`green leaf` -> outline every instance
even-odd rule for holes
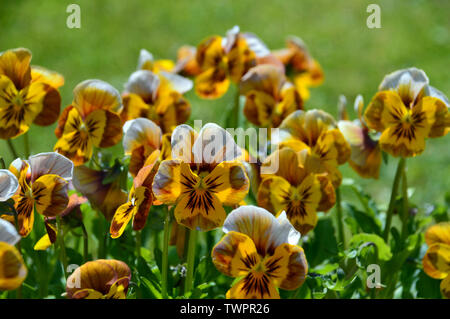
[[[372,243],[376,245],[377,246],[378,254],[378,259],[381,260],[386,261],[391,259],[392,257],[391,249],[390,248],[381,237],[375,234],[369,234],[364,233],[360,234],[354,235],[350,242],[350,246],[353,247],[360,246],[366,243]]]
[[[419,278],[416,285],[417,291],[417,297],[422,298],[424,298],[441,299],[442,297],[440,290],[440,280],[434,279],[425,274],[422,270],[419,275]]]

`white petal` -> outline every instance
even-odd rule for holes
[[[153,55],[148,51],[145,49],[141,49],[140,52],[139,56],[137,69],[139,70],[142,69],[143,65],[148,62],[149,62],[153,63],[154,59]]]
[[[126,122],[123,127],[124,136],[123,139],[123,146],[125,153],[129,154],[134,148],[136,144],[147,144],[151,146],[156,149],[159,149],[161,143],[162,133],[160,127],[150,120],[146,118],[137,118]]]
[[[437,98],[444,102],[448,108],[450,107],[450,103],[448,99],[444,93],[435,88],[431,86],[427,86],[426,89],[426,95],[429,96]]]
[[[149,98],[155,99],[160,82],[159,77],[155,74],[150,71],[146,70],[139,70],[132,73],[129,78],[127,83],[125,85],[125,91],[129,93],[133,93],[138,95],[144,98]]]
[[[277,218],[277,222],[278,220],[279,224],[278,230],[274,232],[283,238],[278,239],[283,242],[285,239],[285,234],[288,234],[287,238],[287,242],[292,245],[297,245],[300,239],[301,235],[292,225],[287,217],[286,212],[284,210]]]
[[[30,157],[29,161],[31,173],[31,181],[35,180],[41,176],[47,174],[54,174],[59,176],[68,181],[72,179],[73,173],[73,162],[64,156],[58,153],[54,152],[50,152],[46,153],[41,153]]]
[[[193,88],[193,81],[189,79],[182,76],[176,74],[163,71],[160,71],[160,75],[167,79],[170,83],[172,88],[182,94],[189,91]]]
[[[172,150],[171,155],[173,159],[179,159],[186,163],[193,163],[194,159],[192,154],[192,150],[194,143],[195,139],[197,138],[197,134],[191,126],[185,124],[181,124],[176,127],[172,133],[171,138],[171,148]]]
[[[19,234],[17,232],[14,226],[9,222],[5,220],[0,218],[0,242],[5,242],[11,245],[15,245],[21,238]]]
[[[263,41],[254,34],[253,33],[245,32],[247,33],[243,33],[243,37],[244,37],[251,51],[253,51],[257,57],[261,58],[269,55],[270,51]]]
[[[235,142],[231,134],[216,124],[212,123],[205,124],[198,135],[198,137],[195,141],[192,150],[194,157],[195,163],[220,163],[224,161],[230,161],[241,156],[242,152]]]
[[[428,85],[429,81],[424,71],[413,67],[413,68],[398,70],[389,74],[385,76],[379,87],[379,91],[388,90],[397,90],[408,89],[406,93],[413,102],[419,93]]]
[[[8,170],[6,169],[0,169],[0,203],[1,201],[5,201],[7,200],[13,196],[17,190],[19,185],[18,181],[15,175]]]

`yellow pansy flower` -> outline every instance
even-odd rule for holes
[[[316,173],[328,173],[335,188],[340,185],[342,178],[338,166],[343,164],[350,158],[351,150],[349,145],[340,131],[334,118],[329,114],[320,110],[314,109],[306,111],[298,110],[292,113],[281,123],[279,136],[273,139],[274,143],[278,144],[280,148],[289,147],[296,151],[307,150],[309,155],[309,163],[312,170]]]
[[[83,166],[78,166],[74,168],[73,179],[72,183],[75,189],[88,199],[91,206],[103,214],[107,221],[111,221],[118,207],[125,203],[127,200],[127,193],[120,188],[119,180],[118,178],[112,181],[104,182],[105,178],[111,173],[107,170],[96,170]]]
[[[0,219],[0,290],[14,290],[21,286],[27,275],[27,269],[20,253],[14,246],[20,239],[20,237],[12,224],[6,220]]]
[[[324,81],[324,75],[320,65],[311,55],[306,45],[301,38],[291,36],[286,40],[287,48],[279,50],[273,52],[274,56],[276,57],[286,66],[288,75],[292,73],[293,81],[303,99],[307,100],[310,95],[309,88],[318,86]]]
[[[291,224],[303,235],[307,233],[317,225],[317,211],[328,211],[335,203],[335,193],[333,185],[326,174],[317,174],[312,171],[305,157],[290,148],[284,148],[273,153],[263,161],[263,167],[272,165],[272,161],[278,161],[278,170],[273,174],[261,174],[262,181],[259,187],[257,198],[258,205],[268,210],[277,216],[284,211]],[[307,153],[304,149],[302,152]]]
[[[351,147],[351,155],[348,161],[350,165],[361,177],[378,179],[382,158],[381,150],[377,139],[376,141],[369,133],[370,129],[366,125],[362,117],[363,113],[364,104],[362,96],[359,94],[355,100],[354,106],[359,118],[351,122],[348,118],[345,108],[346,101],[344,96],[341,96],[339,106],[340,108],[341,118],[338,122],[338,126],[344,137]]]
[[[426,274],[435,279],[442,279],[440,286],[442,294],[445,298],[450,299],[450,222],[443,222],[432,226],[426,231],[425,238],[428,248],[423,258],[423,267]]]
[[[252,67],[256,66],[258,56],[262,56],[269,53],[264,44],[254,35],[250,33],[241,33],[238,26],[236,26],[228,31],[226,38],[219,36],[212,36],[201,42],[196,51],[196,59],[201,71],[197,76],[195,80],[195,88],[196,92],[200,97],[212,99],[218,98],[224,95],[227,91],[230,83],[230,79],[235,83],[239,83],[242,76]]]
[[[131,272],[128,266],[124,262],[117,260],[112,260],[100,259],[98,260],[88,262],[77,268],[67,279],[66,289],[67,297],[71,299],[126,299],[126,296],[131,278]]]
[[[152,183],[158,167],[160,152],[159,150],[155,150],[148,158],[143,167],[139,171],[134,179],[132,188],[128,198],[128,202],[118,207],[113,217],[110,228],[110,233],[112,238],[116,238],[120,237],[131,219],[133,219],[133,230],[142,230],[145,226],[150,209],[153,202]]]
[[[122,137],[122,124],[118,113],[123,109],[119,92],[109,84],[100,80],[87,80],[78,84],[73,91],[74,97],[72,104],[64,109],[58,122],[58,127],[54,130],[58,140],[54,147],[56,151],[66,156],[72,160],[76,166],[81,165],[89,160],[92,156],[94,147],[106,148],[114,145],[118,143]]]
[[[141,49],[140,52],[137,69],[140,70],[147,70],[155,73],[159,73],[160,71],[171,72],[172,72],[176,64],[172,61],[167,59],[161,60],[155,60],[152,53],[144,49]]]
[[[30,67],[31,53],[29,50],[22,48],[13,49],[0,53],[0,138],[5,139],[11,139],[27,132],[32,123],[39,125],[46,126],[55,122],[59,115],[60,110],[61,98],[57,88],[63,84],[64,80],[61,75],[40,67]]]
[[[125,91],[123,95],[123,100],[124,108],[121,114],[122,122],[140,117],[149,119],[159,125],[164,133],[170,133],[178,125],[186,122],[190,116],[191,108],[189,103],[182,95],[192,88],[192,81],[188,79],[178,75],[162,71],[157,74],[147,70],[139,70],[131,74],[128,81],[125,86]]]
[[[191,229],[196,229],[204,231],[209,231],[222,225],[226,215],[223,205],[231,206],[239,204],[248,192],[249,182],[243,164],[235,159],[241,156],[241,150],[235,143],[232,136],[222,128],[215,124],[209,123],[204,126],[198,134],[188,125],[179,125],[172,134],[172,159],[162,161],[153,182],[153,192],[158,200],[165,204],[176,206],[174,212],[177,222]]]
[[[61,154],[50,152],[52,153],[42,153],[32,156],[26,161],[19,159],[14,160],[11,165],[11,170],[18,173],[18,178],[20,187],[18,192],[13,196],[18,217],[18,222],[19,234],[24,237],[28,236],[33,227],[34,221],[34,210],[46,217],[52,217],[59,216],[67,206],[68,202],[68,182],[72,179],[73,167],[73,163]]]
[[[296,110],[303,108],[303,102],[297,90],[291,83],[287,82],[282,69],[270,64],[264,64],[251,68],[242,78],[240,84],[240,91],[246,98],[244,109],[244,114],[251,123],[261,127],[278,127],[284,119],[288,115]]]
[[[124,133],[123,142],[123,146],[125,154],[130,156],[129,171],[134,178],[137,175],[138,171],[143,167],[146,161],[154,152],[158,152],[160,159],[168,159],[170,156],[170,134],[162,134],[160,127],[150,120],[145,118],[138,118],[125,122],[123,129]]]
[[[283,213],[277,219],[269,212],[264,209],[253,206],[242,206],[230,212],[225,221],[223,230],[226,234],[212,250],[212,260],[217,269],[229,277],[240,278],[226,294],[227,299],[280,299],[278,288],[289,290],[294,290],[300,287],[305,280],[308,269],[307,263],[303,249],[297,245],[300,235],[291,225]]]
[[[177,52],[177,61],[175,66],[173,70],[174,73],[178,73],[187,76],[194,76],[198,75],[201,71],[200,67],[197,62],[196,57],[196,47],[188,45],[184,45],[179,48]]]
[[[424,151],[426,137],[438,137],[446,135],[450,129],[450,115],[448,111],[449,104],[447,99],[443,93],[430,86],[428,78],[423,71],[415,68],[410,68],[393,72],[385,77],[379,87],[379,92],[373,97],[364,114],[364,119],[368,127],[382,133],[379,140],[381,149],[396,157],[407,157],[416,156]]]

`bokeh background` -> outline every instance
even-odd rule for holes
[[[214,34],[222,35],[234,25],[239,25],[241,30],[255,32],[271,49],[284,48],[286,35],[296,35],[304,39],[314,56],[321,64],[325,73],[325,82],[321,87],[313,89],[311,98],[306,104],[306,108],[322,108],[334,115],[339,94],[345,94],[351,103],[357,94],[363,94],[366,103],[371,99],[384,75],[397,69],[414,66],[425,70],[433,85],[450,96],[450,76],[448,70],[450,63],[450,2],[444,0],[364,1],[286,0],[281,1],[265,0],[252,1],[200,0],[141,1],[137,0],[48,0],[44,1],[0,0],[0,51],[17,47],[28,47],[33,53],[32,64],[58,71],[65,76],[65,85],[61,89],[64,107],[71,103],[73,86],[87,78],[97,78],[109,82],[120,90],[130,74],[135,70],[140,48],[146,48],[157,58],[175,59],[177,49],[184,44],[196,45],[207,36]],[[416,189],[412,198],[422,209],[429,203],[444,202],[444,193],[450,190],[450,141],[449,136],[428,141],[426,151],[421,155],[408,161],[409,186]],[[362,180],[346,165],[343,169],[344,176],[355,180],[380,203],[387,203],[396,162],[392,157],[387,165],[383,165],[379,180]],[[232,91],[221,99],[212,101],[199,99],[192,91],[187,94],[193,108],[191,119],[222,123],[224,111],[232,102]],[[33,127],[29,131],[32,153],[51,151],[56,141],[52,128]],[[381,6],[381,29],[370,29],[366,27],[367,5],[375,2]],[[81,29],[66,28],[66,8],[72,2],[81,6]],[[9,163],[12,159],[5,142],[0,140],[0,154]],[[18,151],[22,150],[23,136],[13,141]]]

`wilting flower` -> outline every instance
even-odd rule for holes
[[[108,83],[98,80],[87,80],[78,84],[73,91],[74,97],[72,104],[64,109],[59,120],[55,133],[58,139],[54,149],[72,160],[76,166],[81,165],[89,160],[92,156],[94,147],[104,148],[112,146],[118,143],[122,137],[122,124],[118,113],[123,109],[119,92]]]
[[[140,52],[137,69],[140,70],[147,70],[152,72],[157,73],[161,71],[170,72],[172,72],[176,64],[172,61],[167,59],[163,60],[155,60],[152,54],[148,51],[144,49],[141,49]]]
[[[332,182],[335,187],[339,186],[342,180],[342,176],[338,169],[338,165],[344,164],[350,156],[351,151],[349,145],[342,134],[339,130],[336,122],[330,114],[320,110],[313,109],[306,112],[299,110],[292,113],[281,123],[280,127],[279,141],[275,140],[273,142],[278,143],[280,148],[289,147],[296,151],[300,151],[304,149],[308,150],[312,170],[317,173],[328,173]]]
[[[306,45],[299,37],[292,36],[287,39],[287,48],[275,51],[272,53],[287,67],[287,73],[292,75],[294,83],[303,99],[306,100],[310,97],[309,88],[311,87],[315,87],[321,84],[324,78],[323,72],[320,65],[311,55]]]
[[[196,92],[200,97],[213,99],[218,98],[226,93],[230,84],[230,80],[238,84],[242,76],[252,67],[256,66],[258,56],[263,56],[270,53],[263,43],[254,35],[250,33],[241,33],[237,26],[227,32],[227,37],[215,36],[210,37],[202,42],[197,48],[196,55],[197,64],[199,65],[201,72],[195,79],[195,88]]]
[[[125,154],[130,156],[129,170],[132,176],[136,176],[139,170],[145,165],[146,161],[153,153],[158,152],[161,159],[167,159],[170,155],[170,134],[162,134],[160,127],[150,120],[145,118],[138,118],[125,122],[123,129],[124,133],[123,142],[123,146]]]
[[[62,221],[62,225],[68,224],[74,226],[79,226],[82,216],[80,207],[82,204],[87,202],[87,198],[73,194],[69,197],[69,201],[67,206],[64,210],[59,216],[61,217]],[[56,217],[45,217],[44,220],[46,230],[46,234],[42,236],[34,246],[34,250],[45,250],[49,247],[56,242],[58,231],[56,220]],[[77,223],[73,223],[74,220]]]
[[[116,238],[120,237],[131,219],[133,219],[133,230],[142,230],[145,226],[150,209],[153,201],[152,184],[159,162],[159,150],[155,150],[147,160],[144,167],[141,168],[134,179],[132,188],[128,197],[128,202],[120,206],[116,211],[113,217],[110,228],[110,233],[112,238]]]
[[[440,286],[442,295],[448,299],[450,299],[450,222],[443,222],[430,227],[425,234],[425,240],[428,246],[428,250],[423,258],[423,267],[426,274],[435,279],[442,279]]]
[[[225,221],[223,230],[226,234],[214,248],[212,252],[213,263],[219,271],[231,277],[241,278],[226,294],[226,298],[233,299],[249,298],[268,299],[280,298],[277,287],[287,290],[295,290],[303,284],[308,270],[307,262],[302,248],[297,245],[300,235],[292,226],[287,219],[285,213],[276,218],[264,209],[253,206],[242,206],[230,212]]]
[[[27,275],[27,268],[26,268],[22,257],[19,251],[13,246],[21,239],[14,226],[6,220],[0,219],[0,290],[13,290],[21,286]]]
[[[341,96],[339,106],[340,108],[341,118],[338,122],[338,126],[344,137],[351,147],[351,155],[348,161],[350,165],[361,177],[378,179],[382,158],[382,156],[378,141],[373,138],[369,133],[369,129],[366,125],[362,117],[364,105],[363,98],[359,94],[355,100],[354,108],[358,115],[358,119],[351,121],[348,118],[345,108],[346,101],[344,96]]]
[[[311,171],[309,166],[305,161],[305,157],[290,148],[284,148],[273,153],[263,162],[263,167],[269,165],[274,161],[278,161],[278,170],[273,174],[262,174],[262,180],[259,188],[257,197],[258,205],[270,211],[276,216],[285,211],[287,217],[292,225],[303,235],[307,233],[317,225],[317,211],[328,211],[335,203],[335,193],[333,185],[326,174],[317,174]],[[308,153],[305,149],[303,152]]]
[[[131,272],[129,268],[124,262],[117,260],[110,260],[100,259],[98,260],[88,262],[79,267],[68,277],[66,287],[67,297],[73,299],[126,299],[129,283],[131,279]]]
[[[448,111],[449,104],[448,100],[443,93],[430,86],[428,78],[423,71],[415,68],[410,68],[393,72],[385,77],[379,87],[379,92],[375,95],[365,111],[364,118],[368,127],[382,133],[379,140],[380,148],[394,156],[409,157],[422,153],[425,148],[425,139],[429,137],[438,137],[446,135],[450,129],[450,115]]]
[[[303,102],[296,88],[289,82],[287,82],[283,71],[279,68],[270,64],[262,64],[250,69],[242,78],[240,84],[240,91],[246,98],[244,109],[244,114],[251,123],[261,127],[278,127],[285,117],[296,110],[303,108]]]
[[[61,154],[51,152],[49,153],[42,153],[32,156],[26,161],[19,159],[14,160],[11,164],[10,170],[16,175],[19,181],[20,189],[13,197],[15,204],[15,208],[18,214],[18,222],[19,234],[24,237],[28,236],[33,227],[34,221],[34,210],[46,217],[54,217],[60,215],[63,210],[67,207],[68,201],[68,181],[72,180],[73,167],[73,163]]]
[[[186,125],[179,125],[172,134],[172,159],[162,161],[153,182],[153,192],[158,200],[165,204],[176,205],[174,212],[176,220],[181,224],[191,229],[197,229],[207,231],[221,226],[227,215],[222,205],[232,206],[239,204],[247,194],[249,186],[249,182],[242,163],[236,160],[241,154],[241,150],[235,143],[232,136],[223,129],[215,124],[209,123],[204,126],[198,134],[190,127]]]
[[[13,138],[27,132],[32,123],[43,126],[49,125],[55,122],[59,115],[60,110],[61,98],[57,88],[63,84],[64,80],[61,75],[45,69],[41,67],[30,67],[31,53],[29,50],[22,48],[13,49],[0,53],[0,138],[5,139]]]
[[[90,205],[104,215],[104,217],[110,222],[118,207],[127,201],[127,193],[121,189],[119,177],[111,181],[106,181],[106,177],[110,175],[109,170],[95,170],[82,165],[74,168],[73,180],[72,182],[74,187],[84,196],[88,198]]]
[[[18,180],[17,178],[13,173],[6,169],[0,169],[0,202],[6,201],[13,196],[16,192],[19,186]]]
[[[178,125],[186,122],[190,115],[191,110],[189,102],[182,95],[192,88],[192,81],[188,79],[178,75],[162,71],[157,74],[147,70],[138,70],[131,74],[125,86],[125,91],[123,95],[124,110],[121,113],[122,120],[125,121],[141,117],[150,119],[162,128],[164,133],[170,133]]]

